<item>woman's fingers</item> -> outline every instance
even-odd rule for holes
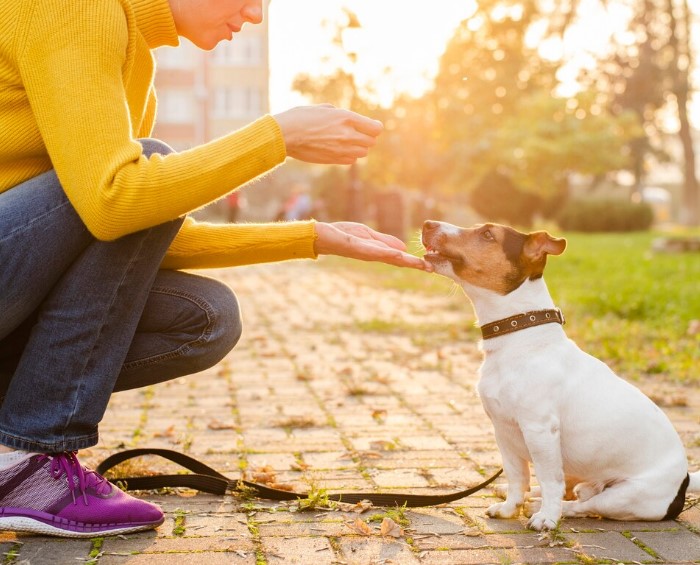
[[[432,265],[417,257],[405,252],[406,246],[401,240],[390,235],[375,231],[363,224],[350,222],[340,222],[330,224],[319,222],[315,224],[318,237],[315,246],[317,254],[330,254],[367,261],[378,261],[397,266],[413,268],[426,271],[433,271]]]
[[[366,157],[370,148],[376,144],[376,137],[384,130],[381,122],[350,111],[325,105],[297,107],[274,116],[282,132],[288,156],[307,162],[325,164],[351,164],[360,158]]]

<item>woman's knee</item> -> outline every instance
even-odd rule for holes
[[[229,287],[215,279],[177,271],[160,271],[155,282],[135,336],[114,390],[118,391],[150,385],[206,370],[221,361],[234,347],[241,337],[242,327],[240,312],[236,297]]]
[[[212,365],[219,361],[236,346],[242,334],[242,323],[239,304],[236,296],[232,290],[222,282],[212,279],[205,279],[207,287],[203,297],[209,304],[210,325],[211,331],[208,342],[212,358]]]
[[[175,271],[160,271],[153,289],[160,289],[181,296],[190,307],[179,318],[184,324],[190,326],[187,333],[196,338],[191,345],[193,350],[197,350],[197,370],[202,370],[214,365],[234,348],[242,335],[242,323],[238,301],[232,290],[225,284],[213,278]]]

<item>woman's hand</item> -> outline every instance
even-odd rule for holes
[[[359,158],[367,156],[370,147],[375,145],[377,136],[383,131],[382,123],[351,111],[337,108],[329,104],[297,107],[273,116],[280,126],[286,146],[287,155],[304,162],[323,164],[352,164]]]
[[[317,237],[314,247],[317,254],[330,254],[367,261],[377,261],[401,267],[408,267],[430,272],[434,271],[432,265],[419,258],[407,253],[405,244],[400,240],[392,236],[378,232],[361,223],[347,222],[339,222],[331,223],[317,222],[315,226]]]

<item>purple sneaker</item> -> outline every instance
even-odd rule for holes
[[[125,493],[95,472],[84,467],[79,462],[75,453],[66,452],[52,455],[34,455],[9,468],[0,471],[0,530],[19,531],[68,537],[83,538],[127,533],[154,528],[165,520],[162,512],[156,505],[135,498]]]

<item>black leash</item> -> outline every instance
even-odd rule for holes
[[[173,450],[142,448],[122,451],[108,457],[99,464],[96,470],[101,475],[120,463],[133,458],[146,455],[157,455],[173,462],[189,470],[192,474],[161,475],[151,476],[112,478],[112,482],[119,482],[128,490],[148,490],[169,487],[186,487],[213,494],[222,495],[228,492],[246,492],[260,498],[281,501],[303,499],[308,495],[273,488],[244,480],[231,480],[212,468],[189,456]],[[395,493],[391,494],[375,493],[345,493],[328,495],[328,499],[335,502],[356,503],[366,500],[377,506],[396,506],[417,507],[437,505],[451,502],[473,494],[489,485],[503,472],[501,468],[492,476],[480,484],[459,492],[441,495],[423,495]]]

